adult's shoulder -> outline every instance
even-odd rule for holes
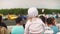
[[[37,22],[45,26],[45,25],[41,19],[39,18],[37,18]]]
[[[43,21],[39,18],[37,18],[37,21],[41,23],[43,23]]]

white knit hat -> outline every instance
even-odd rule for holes
[[[28,16],[30,17],[34,17],[38,16],[38,10],[37,9],[33,7],[34,8],[29,8],[28,11]]]

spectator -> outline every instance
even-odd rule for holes
[[[0,16],[0,34],[9,34],[7,32],[7,28],[6,24],[2,21],[2,16]]]
[[[58,27],[56,27],[55,23],[55,19],[53,18],[48,18],[47,20],[47,24],[50,28],[51,27],[54,32],[54,34],[57,34],[55,33],[59,32]]]
[[[45,25],[40,18],[36,17],[38,16],[38,12],[36,8],[29,8],[28,11],[28,18],[27,22],[25,26],[25,30],[24,34],[42,34],[44,31],[44,27]]]
[[[46,24],[44,34],[53,34],[54,33],[52,29],[51,28],[47,26],[47,21],[46,23],[47,18],[43,16],[40,16],[41,20],[44,22],[45,26]]]
[[[27,16],[23,15],[19,16],[18,17],[22,18],[23,24],[24,29],[25,28],[26,20],[27,20]]]
[[[16,20],[16,26],[14,27],[13,28],[11,32],[11,34],[24,34],[24,30],[22,20],[21,16],[20,18],[19,16]]]
[[[1,15],[0,18],[0,26],[2,26],[6,28],[7,30],[7,25],[3,22],[2,17]]]

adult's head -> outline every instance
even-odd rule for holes
[[[48,18],[47,20],[47,24],[50,25],[55,25],[55,19],[53,18]]]
[[[45,16],[40,16],[41,20],[46,24],[46,22],[47,18],[43,17]]]
[[[19,17],[15,20],[16,22],[16,24],[22,25],[23,23],[22,24],[22,19],[23,18]]]
[[[28,11],[28,17],[34,17],[38,16],[38,10],[36,8],[32,7],[33,8],[29,8]]]

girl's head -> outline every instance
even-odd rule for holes
[[[19,17],[15,20],[16,22],[16,24],[18,24],[22,25],[23,23],[22,24],[22,19],[23,18]]]
[[[55,25],[55,19],[51,17],[47,19],[47,25]]]

